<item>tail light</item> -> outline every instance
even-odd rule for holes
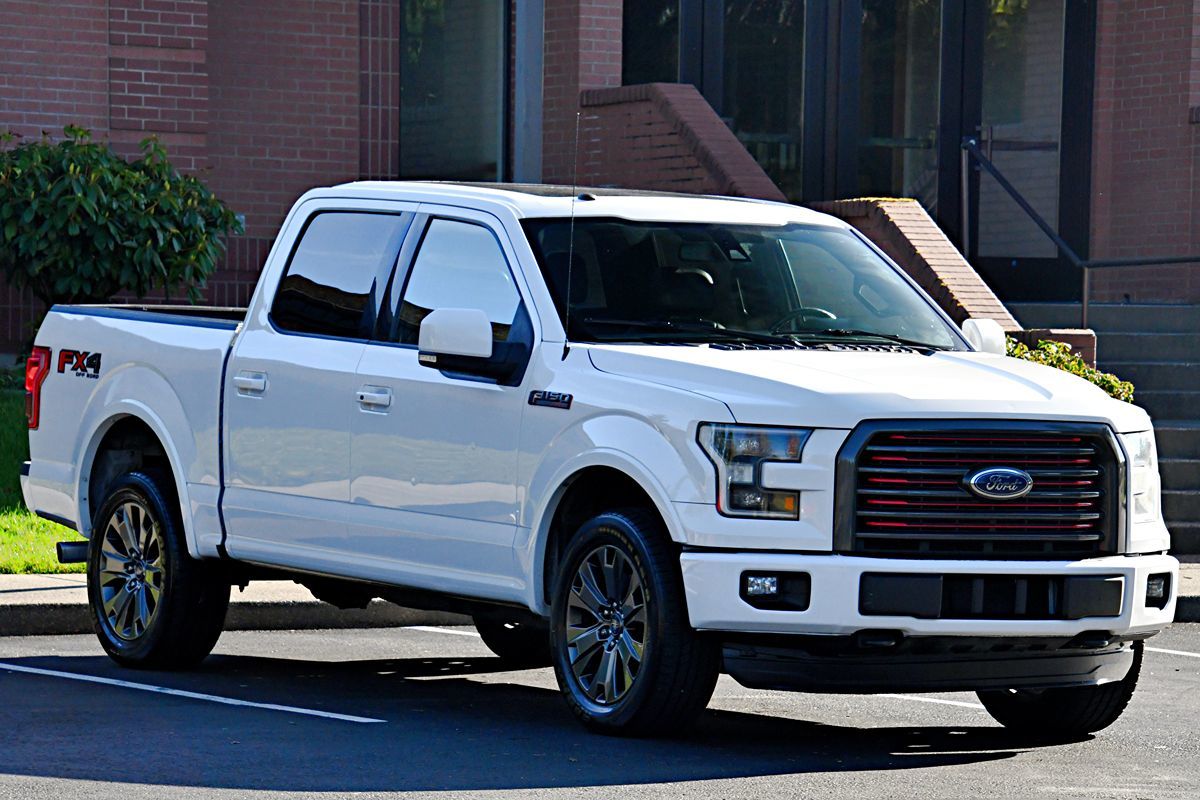
[[[51,355],[51,349],[44,347],[34,347],[31,354],[27,360],[25,372],[25,391],[26,413],[29,429],[37,429],[39,424],[41,393],[42,385],[50,371]]]

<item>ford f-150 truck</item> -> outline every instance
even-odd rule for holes
[[[57,305],[42,324],[25,374],[31,453],[22,481],[25,503],[39,515],[76,528],[89,541],[60,545],[60,558],[85,560],[96,633],[109,656],[127,667],[184,667],[205,657],[219,638],[232,585],[270,577],[302,581],[320,598],[347,608],[379,597],[409,606],[471,613],[485,644],[514,665],[552,664],[568,707],[589,727],[606,732],[676,733],[707,704],[722,670],[747,687],[838,692],[974,691],[996,720],[1017,731],[1074,737],[1104,728],[1122,714],[1138,678],[1144,641],[1173,620],[1178,571],[1161,514],[1155,442],[1148,414],[1065,372],[1006,357],[999,325],[987,319],[956,326],[908,276],[849,225],[791,205],[736,199],[538,186],[363,182],[310,191],[295,204],[275,241],[248,309]]]

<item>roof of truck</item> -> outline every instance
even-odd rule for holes
[[[829,216],[791,204],[753,199],[605,187],[569,186],[541,184],[421,181],[361,181],[313,191],[312,196],[359,197],[456,205],[462,202],[485,211],[490,204],[507,207],[520,217],[616,217],[647,220],[774,224],[797,222],[841,226],[840,222]]]

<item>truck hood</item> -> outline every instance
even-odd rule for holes
[[[725,403],[739,422],[851,429],[865,419],[922,418],[987,418],[1065,420],[1108,423],[1120,433],[1148,429],[1151,421],[1143,409],[1114,399],[1089,382],[1057,369],[1003,356],[973,352],[934,352],[930,354],[891,351],[813,350],[728,350],[706,346],[594,345],[589,348],[592,364],[600,371],[691,391]]]

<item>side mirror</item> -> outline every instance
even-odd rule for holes
[[[422,320],[419,330],[419,359],[423,365],[436,366],[438,356],[462,356],[478,358],[491,358],[493,350],[493,336],[491,324],[485,312],[476,309],[440,308],[432,311]]]
[[[501,385],[512,386],[519,385],[530,357],[531,348],[528,341],[494,342],[492,326],[486,313],[477,309],[444,308],[431,311],[421,322],[418,340],[418,363],[440,371],[449,378],[471,376],[494,380]]]
[[[977,319],[972,318],[964,321],[961,327],[965,337],[974,350],[992,354],[1003,355],[1007,353],[1005,332],[999,323],[992,319],[985,318]]]

